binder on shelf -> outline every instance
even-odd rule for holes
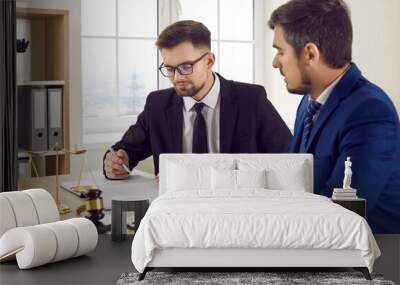
[[[46,88],[40,87],[18,86],[18,103],[17,101],[18,108],[18,144],[20,148],[32,151],[44,151],[48,149],[47,134],[47,92]]]
[[[63,90],[62,86],[53,87],[52,86],[47,88],[48,112],[48,146],[50,150],[57,146],[59,147],[63,147],[63,110]]]

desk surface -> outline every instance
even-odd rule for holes
[[[18,189],[22,190],[34,188],[42,188],[46,190],[56,199],[56,176],[43,176],[45,177],[25,178],[21,178],[18,183]],[[85,203],[85,200],[76,195],[75,195],[68,191],[61,189],[60,188],[59,193],[60,202],[70,207],[72,211],[69,213],[61,215],[61,219],[67,219],[72,218],[78,216],[77,209]],[[70,175],[59,175],[59,183],[60,185],[65,182],[76,181],[78,177]],[[154,177],[154,175],[139,170],[135,170],[131,173],[134,175],[140,175],[149,178]],[[86,179],[91,179],[91,176],[89,172],[87,172],[82,175],[82,180]],[[98,175],[100,173],[95,173]]]

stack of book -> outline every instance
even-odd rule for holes
[[[353,189],[346,189],[338,188],[334,188],[333,194],[332,195],[332,199],[339,200],[350,200],[357,199],[357,190],[352,188]]]

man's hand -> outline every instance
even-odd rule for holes
[[[125,150],[121,149],[117,150],[114,155],[112,152],[108,152],[104,161],[104,168],[106,176],[111,179],[124,179],[128,178],[129,174],[124,168],[123,165],[124,163],[127,167],[129,164],[129,157]]]

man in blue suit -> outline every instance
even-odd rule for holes
[[[400,233],[400,131],[399,118],[392,102],[382,89],[367,80],[352,61],[352,26],[347,6],[340,0],[292,0],[281,6],[273,12],[269,21],[270,28],[274,30],[273,46],[278,50],[272,65],[279,69],[284,78],[289,92],[304,95],[298,108],[295,123],[294,137],[288,149],[293,153],[312,153],[314,157],[314,192],[331,198],[333,187],[342,187],[345,157],[351,157],[353,174],[352,187],[358,189],[358,196],[367,199],[367,219],[374,233]]]

